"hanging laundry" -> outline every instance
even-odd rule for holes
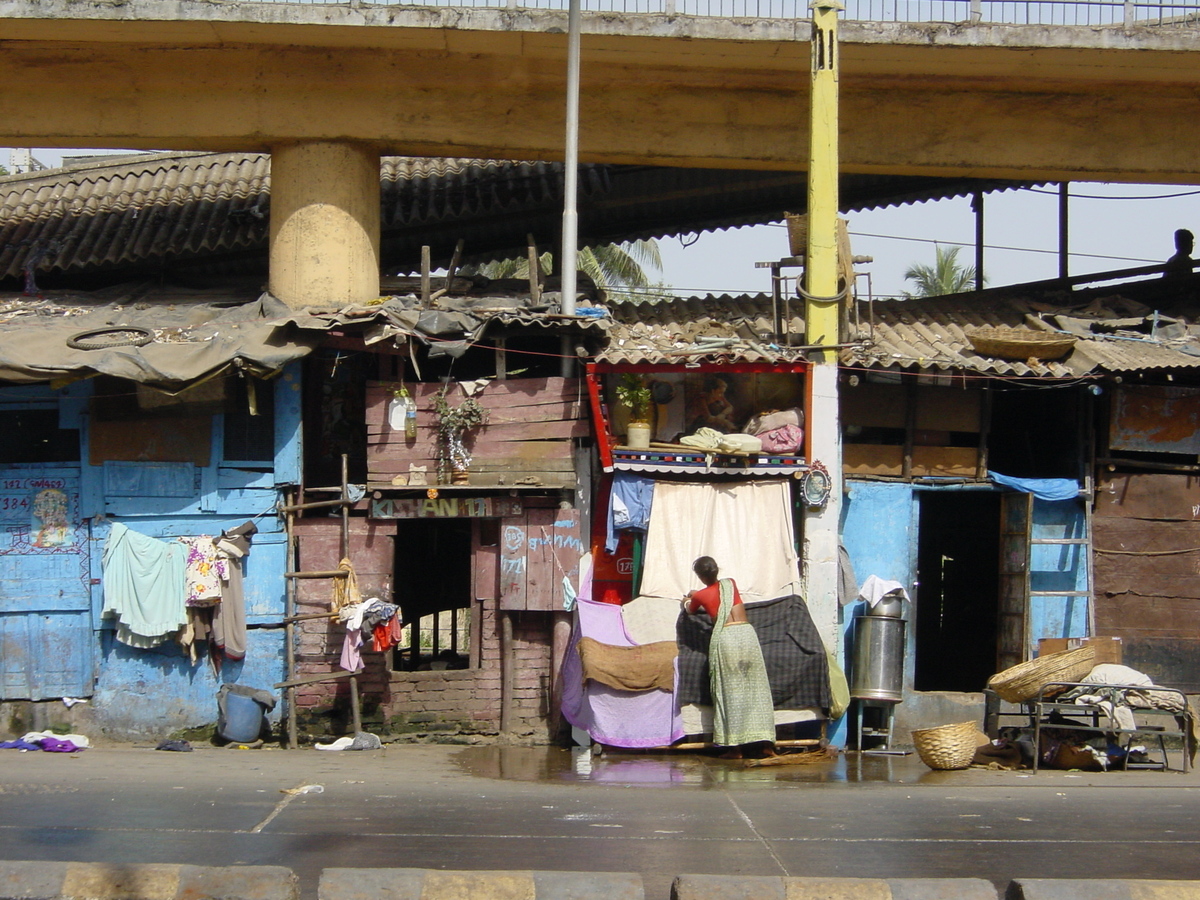
[[[655,482],[651,478],[626,472],[617,472],[613,477],[607,522],[606,551],[611,554],[616,550],[619,540],[615,531],[629,529],[645,531],[649,524]]]
[[[345,577],[338,577],[333,579],[332,611],[336,613],[341,610],[343,606],[361,604],[362,598],[354,567],[349,558],[343,558],[339,563],[338,569],[347,573]]]
[[[398,606],[375,598],[370,598],[359,603],[342,605],[337,611],[337,619],[345,625],[346,631],[339,665],[346,671],[357,672],[363,667],[361,659],[361,647],[365,637],[371,637],[373,649],[379,651],[389,649],[401,640],[402,634]]]
[[[104,548],[102,560],[104,606],[102,617],[116,619],[116,638],[123,643],[144,649],[159,646],[186,625],[185,598],[186,549],[179,543],[162,541],[133,531],[121,523],[113,522]]]
[[[403,640],[403,632],[402,623],[399,615],[393,615],[389,620],[375,624],[373,631],[373,649],[378,652],[383,652],[401,644]]]
[[[194,664],[199,661],[199,643],[208,641],[211,636],[213,618],[220,605],[213,607],[190,607],[186,608],[187,623],[178,634],[177,640],[190,662]]]
[[[224,562],[225,574],[221,589],[223,598],[214,611],[212,623],[213,656],[218,669],[220,659],[241,660],[246,656],[246,617],[243,581],[245,559],[250,549],[251,538],[258,530],[254,522],[250,521],[225,533],[216,542],[217,555]]]
[[[218,554],[214,539],[209,535],[178,539],[187,549],[185,576],[185,602],[188,607],[203,607],[212,606],[220,602],[222,594],[222,582],[226,580],[227,574],[225,559]]]

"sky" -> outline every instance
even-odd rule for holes
[[[1160,263],[1174,252],[1173,232],[1181,227],[1200,234],[1200,187],[1173,185],[1139,185],[1072,182],[1068,215],[1071,276]],[[857,265],[859,296],[897,296],[913,286],[903,275],[913,263],[933,264],[937,245],[963,245],[958,261],[974,265],[975,218],[969,197],[928,202],[847,215],[853,254],[873,257],[872,263]],[[786,229],[779,223],[660,240],[664,267],[659,279],[681,296],[770,292],[770,270],[756,268],[754,263],[777,260],[789,255]],[[1058,186],[1049,186],[987,194],[984,201],[984,273],[988,286],[1002,286],[1058,276]],[[33,150],[34,157],[47,166],[60,165],[62,153],[83,155],[103,152],[46,150]],[[0,162],[8,162],[8,150],[0,150]]]
[[[1080,275],[1161,263],[1174,252],[1173,233],[1178,228],[1187,228],[1200,235],[1200,187],[1174,185],[1139,185],[1074,182],[1069,186],[1068,225],[1069,275]],[[873,296],[896,296],[913,287],[903,274],[913,263],[934,264],[936,245],[963,245],[958,261],[974,265],[975,218],[969,198],[929,202],[847,215],[853,255],[872,257],[874,262],[856,266],[856,271],[869,273]],[[664,281],[683,294],[770,292],[770,270],[754,268],[754,262],[776,260],[789,255],[786,229],[781,225],[764,225],[659,242],[664,262]],[[1058,277],[1058,186],[1049,185],[1038,189],[991,193],[984,198],[984,273],[988,287]],[[867,291],[867,280],[860,277],[858,286],[860,297]]]

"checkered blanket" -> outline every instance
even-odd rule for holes
[[[830,708],[831,700],[825,649],[803,599],[796,594],[745,607],[746,613],[759,638],[771,687],[773,704],[776,709],[792,709],[808,707]],[[709,679],[708,652],[712,623],[706,614],[681,612],[676,628],[678,648],[678,702],[710,705],[712,701]]]

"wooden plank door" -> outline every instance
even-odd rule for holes
[[[515,611],[562,611],[561,583],[564,575],[570,578],[577,590],[579,561],[583,548],[580,534],[579,511],[575,509],[533,508],[526,510],[522,519],[502,519],[500,553],[500,609]]]

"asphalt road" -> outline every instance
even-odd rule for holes
[[[1002,886],[1015,877],[1200,879],[1200,775],[1171,772],[1103,773],[930,772],[915,758],[853,757],[813,765],[747,769],[736,763],[693,756],[616,755],[598,759],[556,748],[389,746],[380,751],[344,752],[200,749],[189,754],[130,747],[95,749],[73,755],[0,750],[0,859],[213,865],[284,865],[299,873],[305,897],[315,898],[318,874],[325,867],[394,867],[637,872],[644,877],[648,899],[665,900],[677,874],[813,875],[875,877],[981,877]],[[321,792],[283,793],[316,784]]]

